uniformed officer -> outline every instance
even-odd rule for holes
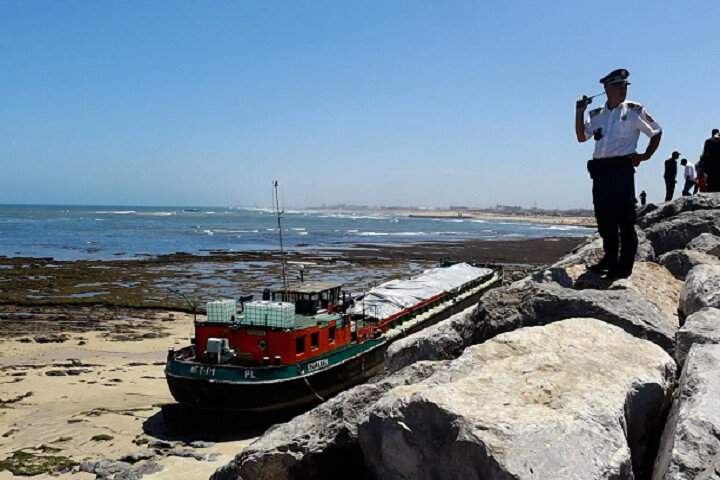
[[[587,119],[583,122],[584,113],[589,103],[588,97],[584,96],[576,102],[576,135],[579,142],[585,142],[591,138],[595,140],[593,159],[588,162],[588,169],[593,182],[593,202],[599,233],[603,240],[604,257],[598,264],[590,266],[590,270],[598,272],[606,271],[609,278],[625,278],[631,275],[638,242],[634,226],[636,218],[634,175],[636,166],[652,157],[659,145],[662,131],[661,127],[647,112],[641,104],[626,100],[629,72],[625,69],[617,69],[599,80],[604,85],[607,101],[602,107],[590,111]],[[638,139],[641,132],[651,138],[644,153],[636,153]]]

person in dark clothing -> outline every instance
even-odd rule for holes
[[[720,131],[717,129],[713,129],[711,137],[705,141],[702,154],[701,156],[704,168],[703,170],[707,178],[707,192],[720,192]]]
[[[629,71],[619,68],[599,80],[604,86],[608,101],[599,108],[590,111],[585,121],[584,114],[590,99],[585,95],[576,102],[575,128],[577,141],[584,142],[592,138],[596,141],[593,157],[588,163],[588,170],[593,181],[593,201],[599,233],[603,241],[604,257],[597,265],[588,266],[589,270],[598,272],[607,271],[608,278],[626,278],[631,276],[638,242],[635,226],[636,217],[634,176],[635,168],[642,162],[651,158],[657,149],[661,140],[662,128],[640,103],[626,101]],[[644,153],[637,153],[637,143],[641,132],[651,139]]]
[[[669,159],[666,160],[664,164],[664,177],[666,188],[666,192],[665,201],[670,201],[673,197],[675,188],[677,181],[677,161],[681,153],[674,151]]]
[[[640,194],[640,202],[642,206],[644,206],[646,205],[646,201],[647,195],[645,191],[643,189]]]

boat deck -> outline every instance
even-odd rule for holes
[[[502,277],[495,272],[488,280],[456,297],[449,298],[449,299],[436,305],[432,308],[388,330],[384,336],[390,340],[393,340],[400,336],[406,335],[410,332],[414,330],[417,325],[422,324],[429,318],[438,314],[444,310],[448,309],[450,304],[462,304],[463,301],[480,293],[485,290]]]

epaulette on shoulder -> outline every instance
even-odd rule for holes
[[[628,109],[632,110],[638,114],[638,115],[641,114],[643,107],[641,104],[634,102],[627,102],[626,104]]]
[[[592,118],[597,115],[599,114],[602,109],[602,107],[600,107],[595,109],[594,109],[589,112],[589,117]]]

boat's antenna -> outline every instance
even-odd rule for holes
[[[279,237],[280,242],[281,258],[282,269],[283,283],[283,290],[284,300],[288,301],[289,298],[288,293],[288,286],[287,282],[285,261],[282,236],[281,220],[281,216],[285,212],[280,210],[278,195],[278,182],[276,179],[273,183],[275,199],[275,204],[277,217]]]

